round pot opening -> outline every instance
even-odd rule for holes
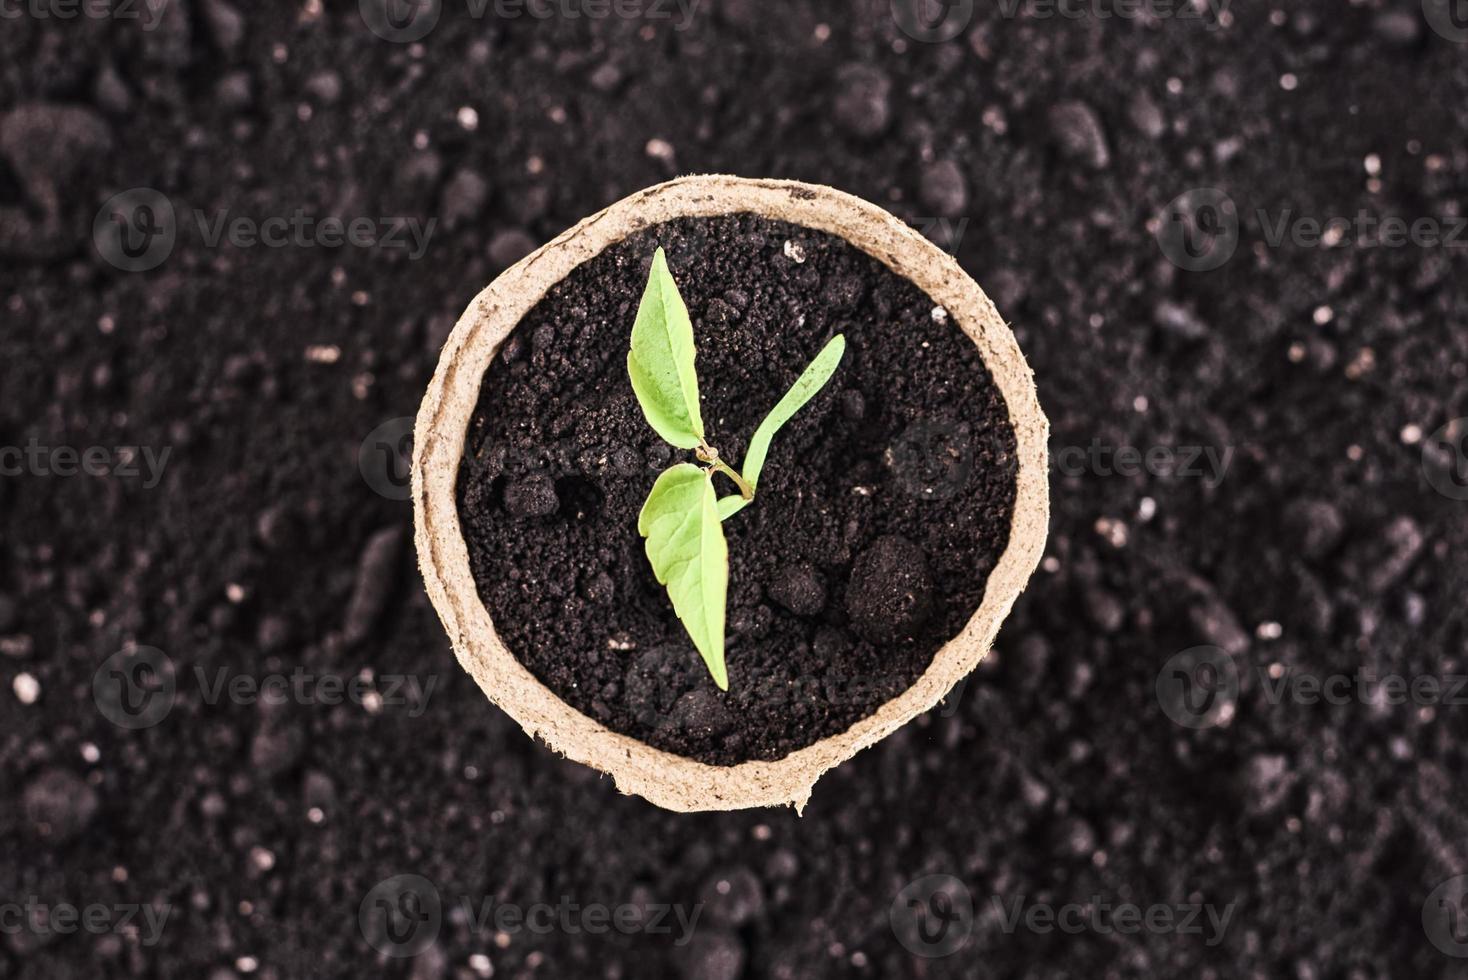
[[[585,220],[505,272],[475,299],[451,335],[416,422],[413,485],[417,546],[426,585],[461,662],[491,699],[554,749],[612,774],[619,788],[671,809],[691,810],[805,803],[818,776],[929,708],[978,663],[1040,556],[1047,521],[1046,428],[1030,375],[1013,337],[983,293],[951,258],[886,211],[830,188],[792,182],[713,176],[678,179],[640,192]],[[517,472],[488,452],[516,423],[480,403],[518,391],[526,411],[551,413],[536,403],[578,359],[608,389],[626,349],[628,284],[645,275],[653,241],[667,245],[671,267],[736,287],[693,303],[700,375],[715,379],[704,393],[708,424],[737,449],[769,404],[762,374],[799,368],[824,330],[826,307],[852,321],[847,362],[864,375],[811,401],[810,417],[779,436],[757,501],[729,523],[749,521],[730,536],[732,611],[741,587],[778,611],[768,644],[816,664],[815,685],[829,691],[833,658],[856,684],[796,724],[797,734],[761,740],[762,726],[780,724],[780,709],[751,695],[760,682],[757,652],[758,623],[731,621],[730,688],[743,681],[724,729],[699,727],[722,709],[710,691],[689,689],[674,707],[656,702],[676,653],[655,605],[627,600],[642,583],[612,580],[597,564],[651,580],[651,570],[634,562],[623,531],[633,494],[645,494],[660,467],[681,457],[640,459],[642,446],[610,464],[618,484],[606,483],[608,458],[579,461],[597,474]],[[566,632],[560,649],[513,601],[531,587],[582,615],[625,626],[578,661],[586,630]],[[906,576],[914,537],[934,552],[932,520],[977,543],[954,545],[933,570]],[[808,552],[772,571],[767,556],[812,517],[802,499],[834,523],[816,545],[791,537],[789,549]],[[602,426],[626,435],[630,388],[607,394]],[[890,445],[836,480],[835,446],[870,447]],[[767,292],[796,313],[788,324],[742,312]],[[925,398],[904,388],[943,387],[954,410],[931,418],[916,409]],[[858,499],[879,479],[898,480],[911,497],[891,504]],[[978,475],[945,473],[955,429],[961,434]],[[754,254],[787,283],[765,289],[742,269]],[[789,664],[767,668],[766,693],[790,698]],[[851,575],[828,591],[810,557]],[[935,611],[902,607],[901,599],[926,603],[924,575],[937,582]],[[681,719],[682,728],[636,717],[643,703]],[[765,498],[782,440],[789,440],[781,474]],[[489,498],[504,520],[482,521]],[[653,684],[650,699],[620,683]],[[815,306],[788,298],[810,290]],[[842,527],[861,553],[847,554]],[[695,678],[702,667],[685,641]],[[850,654],[839,637],[858,640]]]

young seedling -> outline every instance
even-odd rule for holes
[[[639,515],[638,531],[646,540],[646,551],[657,580],[666,587],[675,610],[720,690],[729,689],[723,649],[728,576],[727,545],[721,524],[753,500],[773,436],[831,378],[845,351],[844,335],[834,335],[754,432],[741,472],[736,472],[707,441],[701,416],[692,323],[661,248],[657,248],[633,328],[627,362],[631,384],[647,421],[662,439],[678,449],[693,450],[703,466],[681,461],[659,474]],[[739,494],[718,498],[712,478],[715,472],[724,474],[739,488]]]

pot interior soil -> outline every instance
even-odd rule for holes
[[[483,380],[458,479],[458,506],[477,588],[504,644],[538,679],[566,702],[611,729],[661,749],[714,765],[778,759],[851,726],[909,687],[979,607],[989,573],[1007,544],[1015,498],[1016,444],[1007,408],[973,342],[918,288],[838,237],[749,214],[676,220],[647,228],[604,250],[550,290],[507,338]],[[709,442],[737,467],[755,427],[831,335],[845,333],[848,351],[830,383],[776,436],[754,502],[724,524],[730,555],[727,633],[728,693],[718,691],[648,564],[635,521],[657,472],[692,455],[664,445],[641,415],[626,373],[628,339],[653,253],[662,245],[694,321],[698,371]],[[721,496],[735,490],[720,476]]]

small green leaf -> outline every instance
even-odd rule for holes
[[[658,582],[666,585],[673,607],[706,664],[718,688],[728,690],[724,651],[724,632],[729,568],[727,545],[720,522],[714,487],[708,474],[695,464],[679,463],[663,471],[656,480],[639,515],[638,530],[647,539],[646,552]]]
[[[736,494],[723,497],[718,500],[718,512],[720,520],[724,521],[731,517],[753,501]]]
[[[756,487],[773,437],[780,428],[825,385],[834,372],[844,354],[845,344],[844,335],[838,334],[829,341],[763,421],[753,435],[744,463],[742,475],[751,486]]]
[[[634,323],[627,363],[633,389],[648,422],[665,441],[678,448],[691,449],[703,444],[704,434],[695,364],[696,352],[691,321],[686,307],[668,267],[663,249],[658,247]]]

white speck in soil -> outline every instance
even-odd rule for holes
[[[16,676],[13,683],[13,689],[16,697],[23,705],[33,705],[38,699],[41,692],[40,684],[31,674],[23,672]]]

